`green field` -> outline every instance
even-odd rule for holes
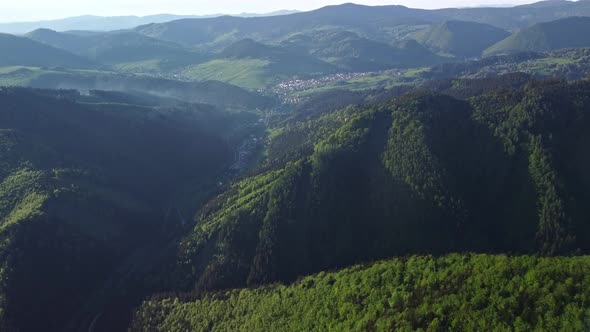
[[[57,74],[66,75],[91,76],[97,76],[114,74],[112,73],[114,72],[98,70],[82,70],[60,69],[51,69],[35,67],[14,66],[12,67],[0,67],[0,86],[29,86],[33,81],[42,77],[45,75]]]
[[[257,59],[219,59],[187,68],[182,75],[188,78],[198,80],[216,80],[236,85],[242,87],[252,89],[258,89],[266,87],[274,78],[268,76],[266,68],[270,63],[269,61]]]
[[[33,80],[38,78],[46,74],[57,73],[57,71],[47,69],[43,69],[38,67],[30,67],[16,66],[14,67],[0,67],[0,86],[28,86]]]

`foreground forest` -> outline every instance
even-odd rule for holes
[[[196,299],[184,298],[156,299],[144,303],[138,312],[131,331],[318,331],[458,331],[587,331],[590,327],[590,310],[587,303],[590,299],[590,261],[587,257],[565,258],[537,258],[528,256],[512,257],[501,255],[454,255],[444,257],[415,256],[355,266],[336,272],[322,273],[304,278],[290,285],[275,285],[252,289],[225,291],[205,295]]]
[[[75,329],[88,313],[108,305],[102,301],[120,288],[142,295],[148,288],[133,290],[127,283],[129,278],[156,263],[165,252],[165,248],[199,204],[200,197],[216,187],[215,179],[223,176],[223,168],[233,162],[233,147],[242,137],[253,132],[247,123],[256,124],[257,116],[245,113],[227,113],[206,105],[188,105],[162,106],[151,100],[120,94],[96,91],[84,96],[75,91],[37,90],[17,88],[0,88],[0,219],[0,261],[0,330],[29,331]],[[126,300],[117,299],[113,309],[129,305]],[[111,285],[110,278],[115,278],[118,284]],[[125,260],[133,256],[133,265]]]

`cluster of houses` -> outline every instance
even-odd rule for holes
[[[325,86],[332,85],[338,82],[351,80],[352,79],[369,75],[374,73],[367,72],[362,73],[341,73],[310,79],[302,80],[304,79],[299,79],[282,82],[275,86],[272,89],[275,94],[285,96],[294,91],[301,91],[318,88]]]

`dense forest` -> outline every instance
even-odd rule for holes
[[[334,5],[306,12],[201,18],[169,15],[109,18],[85,17],[21,24],[37,29],[16,35],[0,35],[0,331],[392,331],[590,331],[589,289],[590,221],[590,41],[584,33],[590,17],[590,0],[563,0],[505,8],[416,9],[399,6]],[[65,26],[106,25],[95,31],[58,28]]]
[[[590,327],[590,314],[587,303],[590,296],[590,262],[587,257],[565,258],[542,258],[527,256],[512,257],[504,255],[454,255],[437,258],[426,256],[414,256],[355,266],[336,272],[324,272],[301,279],[290,285],[274,285],[251,289],[224,291],[204,295],[196,299],[188,297],[174,297],[163,299],[155,299],[145,302],[137,312],[131,331],[359,331],[516,331],[587,331]]]
[[[590,182],[584,171],[589,160],[586,153],[590,82],[517,81],[510,90],[501,84],[487,84],[486,93],[458,98],[443,93],[413,92],[372,107],[350,107],[306,120],[288,122],[269,144],[269,166],[259,174],[244,179],[207,204],[199,214],[193,233],[180,244],[178,260],[166,282],[189,291],[198,297],[210,291],[280,282],[292,282],[304,275],[388,257],[425,253],[442,255],[453,252],[510,253],[547,256],[588,253],[589,233],[586,200]],[[155,309],[170,313],[166,328],[180,328],[174,312],[179,304],[165,301]],[[527,316],[522,325],[541,329],[545,321]],[[182,315],[198,315],[200,302],[182,307]],[[207,320],[197,319],[188,325],[195,328],[207,328]],[[149,301],[138,314],[152,317]],[[208,327],[223,326],[225,320],[213,320]],[[248,316],[252,323],[262,324],[265,320]],[[407,324],[401,321],[390,320],[388,324]],[[428,324],[407,326],[427,328]],[[464,324],[480,324],[476,319]],[[247,307],[253,303],[236,302]],[[281,295],[270,291],[271,298]],[[411,318],[408,324],[419,324]],[[295,323],[287,318],[286,325]]]
[[[351,107],[307,121],[290,123],[269,144],[270,169],[237,183],[228,191],[209,203],[201,213],[193,234],[182,244],[179,275],[186,279],[186,287],[216,289],[295,279],[300,275],[372,259],[422,252],[439,254],[458,251],[533,253],[553,255],[588,250],[588,222],[583,202],[590,183],[585,175],[587,133],[590,84],[587,80],[570,84],[558,81],[530,82],[520,88],[489,93],[464,100],[430,92],[411,93],[379,106],[367,108]]]
[[[153,245],[163,245],[185,222],[182,213],[190,215],[198,205],[199,193],[189,197],[194,200],[187,206],[175,196],[187,185],[206,191],[217,188],[214,179],[222,176],[224,167],[233,162],[232,144],[238,144],[240,137],[253,132],[246,123],[256,123],[257,117],[251,114],[229,114],[206,105],[167,107],[145,106],[153,101],[135,101],[145,105],[129,104],[135,97],[109,93],[96,92],[88,96],[81,96],[78,92],[5,88],[0,90],[0,152],[0,231],[2,239],[0,250],[1,271],[0,322],[3,331],[17,326],[20,330],[61,330],[88,299],[121,265],[130,253],[149,254]],[[169,209],[179,210],[170,215]]]
[[[3,88],[0,92],[2,133],[0,186],[2,222],[0,321],[4,330],[74,330],[96,325],[101,330],[125,326],[131,317],[131,308],[153,293],[161,294],[141,305],[132,324],[134,329],[232,329],[233,325],[263,324],[265,319],[251,315],[202,320],[200,307],[214,300],[225,313],[224,301],[237,301],[243,313],[274,307],[265,298],[276,299],[278,289],[301,286],[263,286],[276,283],[291,283],[306,275],[392,257],[428,254],[442,257],[453,252],[550,256],[587,254],[590,232],[587,206],[590,179],[586,174],[590,97],[590,81],[535,80],[527,74],[516,73],[490,78],[437,80],[413,90],[406,88],[360,92],[333,92],[271,117],[264,162],[257,169],[234,180],[226,172],[241,141],[264,130],[258,112],[224,111],[211,106],[145,95],[115,92]],[[553,288],[515,295],[513,289],[499,290],[497,295],[518,306],[518,310],[499,309],[492,304],[473,304],[473,319],[443,314],[471,295],[469,288],[448,289],[437,282],[428,302],[423,297],[426,291],[416,290],[416,305],[382,307],[383,316],[362,305],[352,312],[373,317],[348,320],[328,315],[322,320],[300,321],[312,330],[341,323],[344,330],[393,327],[409,329],[487,328],[486,318],[498,316],[497,326],[542,330],[546,326],[583,330],[587,323],[583,298],[560,297],[549,304],[555,314],[539,317],[537,299],[556,295]],[[530,256],[514,256],[510,270],[498,276],[506,279],[540,269],[572,294],[582,281],[579,269],[564,276],[561,268],[547,271],[547,261]],[[493,265],[503,256],[466,256],[408,259],[432,261],[454,271],[477,272],[460,264]],[[294,304],[270,328],[284,329],[306,311],[326,304],[316,300],[308,305]],[[251,300],[234,299],[238,291],[220,295],[219,290],[261,286]],[[440,309],[449,293],[459,297],[445,309]],[[555,258],[555,266],[572,267],[567,258]],[[386,296],[388,282],[375,286]],[[380,267],[403,264],[404,260],[383,263]],[[406,279],[396,285],[416,289]],[[584,268],[585,257],[573,259]],[[354,269],[337,273],[341,276],[358,271]]]

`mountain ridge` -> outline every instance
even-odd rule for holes
[[[445,21],[445,22],[425,30],[417,32],[414,36],[419,42],[437,51],[442,52],[463,58],[477,57],[481,56],[482,52],[489,47],[504,39],[510,35],[507,31],[485,24],[460,21]]]
[[[577,48],[590,46],[590,37],[580,32],[590,29],[590,17],[574,16],[553,21],[541,23],[532,26],[515,33],[484,51],[485,55],[504,54],[509,53],[550,51],[565,48]]]
[[[307,12],[298,13],[281,17],[245,18],[225,17],[196,20],[186,19],[160,24],[152,24],[136,27],[137,32],[187,45],[193,45],[212,42],[219,37],[230,33],[237,34],[239,39],[252,38],[262,41],[288,35],[293,32],[325,26],[336,26],[353,28],[364,33],[378,33],[380,28],[403,25],[438,24],[448,20],[467,21],[491,25],[505,30],[514,31],[541,22],[554,20],[569,16],[590,16],[590,1],[565,1],[555,4],[559,10],[553,6],[549,8],[539,5],[526,5],[508,8],[458,8],[431,10],[414,9],[402,6],[369,6],[348,4],[329,6]],[[183,36],[182,31],[194,31],[192,36]]]

